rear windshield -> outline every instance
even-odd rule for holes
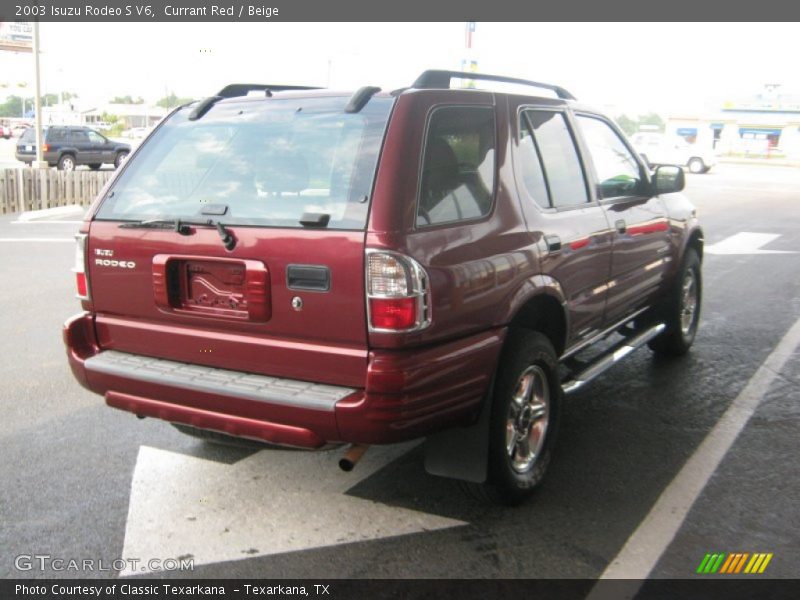
[[[97,215],[97,219],[130,221],[179,218],[189,221],[206,221],[211,213],[214,219],[227,224],[286,227],[301,227],[300,220],[305,213],[329,215],[329,229],[363,229],[366,223],[369,195],[393,98],[373,98],[359,113],[351,114],[344,112],[348,97],[270,99],[219,103],[197,121],[187,120],[191,109],[182,109],[161,126],[146,142],[110,190]]]
[[[35,143],[35,127],[30,127],[25,130],[21,136],[19,141],[29,143]],[[43,130],[43,137],[47,131]]]

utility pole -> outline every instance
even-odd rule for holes
[[[476,27],[476,22],[466,22],[465,31],[465,42],[464,57],[462,60],[462,72],[477,72],[477,62],[473,48],[473,37]],[[474,88],[475,84],[474,80],[461,79],[463,88]]]
[[[37,18],[34,22],[33,48],[35,67],[35,117],[36,151],[36,160],[33,164],[34,168],[39,170],[39,178],[40,182],[39,191],[39,208],[43,209],[47,208],[47,185],[48,163],[43,160],[43,140],[41,104],[40,65],[40,55],[39,22]]]
[[[40,71],[40,55],[39,24],[38,18],[34,23],[33,49],[35,68],[35,94],[34,103],[35,109],[36,161],[33,167],[40,168],[47,168],[47,163],[43,163],[43,146],[42,131],[41,98]]]

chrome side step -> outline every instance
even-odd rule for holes
[[[667,327],[662,322],[632,337],[623,340],[603,354],[587,367],[572,378],[562,383],[562,388],[565,394],[574,393],[638,348],[642,346],[662,332]]]

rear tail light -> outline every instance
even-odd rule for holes
[[[50,150],[50,145],[45,143],[42,147],[43,148],[43,152],[49,152]]]
[[[82,300],[90,300],[88,274],[86,268],[86,250],[88,235],[83,233],[78,233],[75,237],[76,241],[75,262],[73,269],[76,279],[77,297]]]
[[[392,252],[367,250],[366,287],[369,332],[403,332],[419,330],[429,326],[431,321],[430,294],[427,275],[421,265],[409,257]]]

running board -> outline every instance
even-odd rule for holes
[[[563,383],[562,388],[565,394],[574,393],[631,353],[664,331],[666,324],[660,323],[630,338],[625,339],[617,345],[611,348],[573,378]]]

